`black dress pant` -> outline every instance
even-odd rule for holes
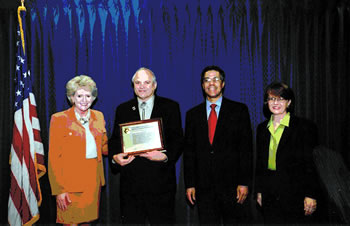
[[[166,192],[168,193],[154,194],[147,193],[131,194],[125,193],[121,195],[122,224],[144,224],[148,222],[152,225],[163,224],[171,225],[175,223],[174,216],[174,212],[175,192]]]
[[[196,199],[198,207],[199,219],[200,224],[221,225],[222,223],[225,225],[230,225],[240,223],[247,223],[247,213],[245,210],[245,205],[237,203],[236,193],[209,192],[196,192]]]
[[[262,208],[264,220],[265,224],[296,224],[309,223],[313,221],[313,216],[304,216],[304,197],[296,190],[291,188],[290,179],[286,176],[281,176],[274,171],[270,171],[266,178],[265,185],[266,187],[265,192],[262,193]]]
[[[263,203],[262,207],[264,219],[264,223],[273,224],[293,224],[300,223],[302,219],[303,215],[303,206],[301,206],[301,205],[297,207],[294,203],[287,202],[287,201],[280,198],[278,194],[277,195],[267,194],[263,194],[262,199],[262,203]]]

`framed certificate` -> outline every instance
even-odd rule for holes
[[[164,148],[163,142],[162,121],[161,119],[152,119],[148,120],[144,120],[131,122],[127,123],[119,124],[120,128],[120,133],[122,148],[122,152],[127,154],[134,155],[150,151],[157,150],[163,150]]]

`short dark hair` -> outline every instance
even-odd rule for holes
[[[210,65],[212,66],[208,66],[203,69],[201,73],[201,82],[203,83],[204,76],[207,71],[213,70],[219,72],[221,80],[224,82],[225,80],[225,74],[224,70],[220,68],[221,67],[214,65]]]
[[[292,89],[289,86],[282,82],[273,82],[266,87],[264,93],[264,100],[263,111],[264,115],[266,118],[270,118],[271,114],[272,114],[269,109],[268,105],[268,101],[267,101],[269,94],[279,97],[283,97],[286,100],[291,100],[291,104],[287,107],[287,112],[294,113],[295,99],[294,93]]]

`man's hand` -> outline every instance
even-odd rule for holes
[[[243,204],[243,203],[245,200],[248,194],[248,186],[238,185],[237,188],[237,203]]]
[[[316,200],[308,197],[305,197],[304,202],[304,207],[305,215],[310,215],[316,210],[317,204]]]
[[[71,201],[68,193],[66,192],[67,193],[63,193],[56,196],[56,200],[58,208],[59,208],[64,211],[67,209],[69,204],[71,204]]]
[[[113,160],[121,166],[124,166],[128,164],[134,160],[135,158],[135,156],[126,154],[127,153],[118,153],[120,154],[113,155]]]
[[[257,193],[257,202],[260,206],[261,208],[262,204],[262,193]]]
[[[167,159],[167,155],[165,154],[161,151],[149,151],[151,152],[146,152],[139,155],[141,157],[147,158],[148,159],[152,161],[165,161]]]
[[[196,201],[195,194],[195,188],[193,187],[189,188],[187,188],[186,191],[186,196],[190,203],[193,205],[195,204],[195,199]]]

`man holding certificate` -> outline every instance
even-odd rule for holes
[[[198,208],[199,220],[201,224],[211,224],[216,225],[222,222],[226,225],[229,225],[241,222],[245,212],[242,205],[248,194],[248,185],[250,184],[251,176],[252,132],[250,120],[247,106],[241,103],[233,101],[223,97],[223,92],[225,84],[225,74],[223,70],[216,66],[208,66],[201,72],[201,85],[206,98],[204,102],[189,110],[186,115],[185,133],[184,166],[184,174],[187,198],[192,205],[196,204]]]
[[[144,224],[148,221],[151,224],[174,224],[174,207],[176,187],[176,179],[175,164],[181,154],[182,149],[183,137],[179,104],[172,100],[155,95],[155,91],[157,87],[156,77],[152,71],[146,68],[139,68],[132,78],[132,83],[134,90],[135,98],[119,105],[116,110],[115,120],[113,133],[110,139],[109,144],[110,151],[109,156],[112,171],[116,172],[120,172],[120,193],[121,203],[122,223],[127,224]]]

